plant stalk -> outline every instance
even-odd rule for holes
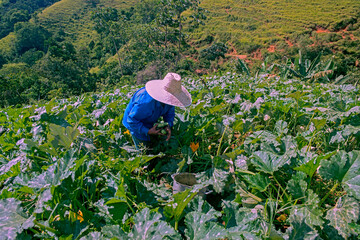
[[[227,129],[227,125],[224,130],[221,138],[220,141],[217,152],[216,156],[219,156],[220,155],[220,151],[222,143],[225,133]]]
[[[339,185],[339,182],[337,182],[331,189],[321,200],[319,203],[319,206],[321,206],[332,192],[336,190],[336,189]]]
[[[273,178],[279,186],[280,188],[286,196],[287,198],[288,200],[289,198],[289,197],[286,191],[285,190],[278,181],[274,175],[273,176],[272,174]]]
[[[34,224],[40,228],[40,229],[44,229],[58,235],[60,234],[58,231],[53,228],[46,226],[40,223],[36,220],[34,220]]]

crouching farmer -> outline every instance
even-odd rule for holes
[[[187,107],[191,105],[191,95],[181,84],[181,76],[175,73],[168,73],[163,80],[152,80],[146,83],[145,87],[138,90],[132,97],[125,111],[122,123],[130,131],[136,148],[138,151],[142,145],[149,148],[153,147],[158,141],[156,136],[166,136],[166,142],[171,138],[171,128],[173,125],[175,114],[175,106],[180,107]],[[165,129],[166,132],[157,129],[157,124],[155,124],[161,116],[168,124]]]

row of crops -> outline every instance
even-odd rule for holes
[[[0,239],[230,239],[357,239],[360,232],[359,216],[360,206],[360,97],[358,86],[309,83],[294,79],[285,79],[272,75],[250,77],[229,73],[222,76],[214,76],[201,79],[185,79],[185,85],[193,96],[193,105],[188,109],[178,109],[171,139],[156,146],[152,151],[135,152],[131,137],[121,123],[123,113],[135,87],[128,86],[109,92],[97,94],[88,94],[64,100],[53,100],[43,105],[1,109],[0,117]],[[173,194],[171,174],[179,172],[196,173],[199,184],[185,191]],[[207,194],[204,198],[197,193],[205,188]]]

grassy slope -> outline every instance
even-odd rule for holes
[[[62,0],[45,9],[38,15],[37,20],[38,21],[51,32],[55,33],[61,29],[67,33],[71,41],[77,46],[87,45],[96,35],[95,31],[92,29],[91,12],[96,9],[85,0]],[[98,7],[113,7],[120,10],[132,6],[137,0],[129,0],[125,1],[117,0],[100,0]],[[10,35],[0,40],[0,52],[6,55],[11,53],[13,44],[14,35],[10,33]]]
[[[92,28],[91,13],[95,8],[88,3],[84,0],[63,0],[51,6],[43,11],[39,16],[39,21],[51,31],[55,32],[60,29],[62,29],[69,34],[71,38],[75,45],[80,46],[78,45],[88,44],[93,37],[96,34]],[[116,0],[100,0],[100,3],[96,6],[101,7],[113,7],[118,9],[122,9],[127,8],[133,4],[135,0],[122,1]]]
[[[202,6],[209,10],[210,19],[205,26],[193,33],[191,37],[195,39],[200,39],[210,35],[215,35],[218,40],[232,42],[236,48],[241,48],[247,44],[258,44],[268,47],[278,41],[284,41],[285,38],[313,30],[317,28],[333,28],[335,24],[341,21],[355,16],[360,10],[360,1],[356,0],[268,0],[202,0]]]
[[[196,42],[204,38],[209,35],[215,36],[217,40],[225,42],[237,49],[239,54],[246,54],[251,53],[256,45],[266,49],[272,45],[286,45],[290,43],[284,40],[289,38],[294,43],[297,35],[300,35],[306,32],[316,31],[319,27],[331,29],[336,23],[354,16],[360,11],[360,0],[339,0],[335,1],[331,0],[203,0],[201,5],[210,12],[208,13],[209,19],[205,25],[191,33],[190,37]],[[38,19],[48,30],[55,32],[61,29],[68,33],[73,43],[77,46],[86,45],[96,35],[92,28],[92,23],[90,19],[90,12],[95,9],[85,0],[62,0],[49,7],[39,14]],[[100,0],[99,7],[104,6],[110,6],[119,9],[127,8],[134,5],[138,0]],[[10,52],[13,39],[11,35],[0,40],[0,51],[5,52]],[[360,38],[360,30],[358,29],[346,34],[356,40]],[[337,33],[342,35],[343,38],[345,33]]]

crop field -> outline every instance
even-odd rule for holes
[[[192,93],[193,105],[187,109],[177,108],[173,135],[169,142],[162,142],[151,151],[135,151],[129,132],[121,124],[122,115],[131,96],[137,89],[133,86],[127,86],[108,92],[84,95],[67,99],[54,99],[44,104],[32,105],[21,108],[9,107],[0,111],[0,239],[29,239],[29,237],[45,239],[358,239],[360,231],[359,219],[360,203],[360,93],[357,85],[347,84],[319,83],[263,73],[253,77],[230,73],[219,76],[184,79],[184,85]],[[172,173],[195,173],[198,183],[190,189],[174,194]],[[206,196],[197,195],[206,189]]]

